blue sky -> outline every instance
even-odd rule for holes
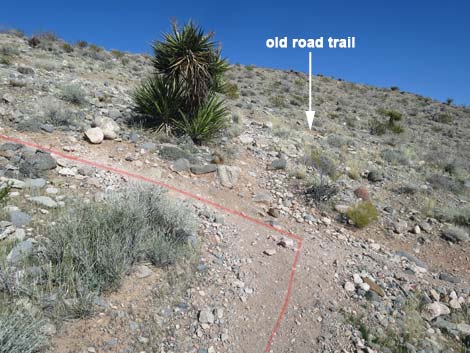
[[[39,31],[53,31],[61,37],[72,42],[82,39],[105,47],[134,52],[149,52],[149,44],[169,28],[169,18],[176,18],[181,23],[191,18],[208,30],[213,30],[223,46],[223,53],[232,63],[253,64],[259,66],[308,71],[308,49],[267,49],[264,44],[267,38],[278,36],[305,38],[324,36],[342,37],[353,36],[357,38],[357,49],[313,49],[313,71],[342,79],[384,87],[397,86],[404,90],[443,100],[452,97],[457,104],[470,104],[470,0],[441,1],[369,0],[316,1],[312,0],[268,1],[177,1],[123,0],[39,1],[4,1],[1,6],[0,25],[21,28],[29,34]]]

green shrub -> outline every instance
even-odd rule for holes
[[[142,114],[153,117],[154,122],[156,125],[169,124],[180,116],[180,112],[179,110],[183,103],[183,94],[182,87],[178,85],[175,81],[166,81],[162,76],[157,76],[146,80],[135,90],[133,97],[137,111]]]
[[[221,58],[220,51],[216,46],[216,43],[212,41],[213,33],[205,34],[203,30],[191,22],[180,28],[175,24],[173,24],[172,32],[165,34],[164,41],[157,41],[153,44],[154,56],[152,59],[152,63],[157,73],[161,74],[168,81],[173,81],[182,86],[185,96],[185,113],[195,112],[214,92],[220,92],[222,88],[222,77],[228,68],[227,62]]]
[[[450,114],[446,113],[442,113],[435,115],[434,120],[437,122],[445,124],[450,124],[453,122],[453,118]]]
[[[74,51],[73,45],[72,47],[71,45],[67,43],[63,43],[62,45],[62,49],[67,53],[70,53]]]
[[[8,185],[0,185],[0,207],[4,206],[6,203],[7,202],[9,193],[11,189],[11,186],[7,184]]]
[[[239,94],[238,87],[236,83],[227,83],[225,86],[225,94],[228,98],[232,99],[236,99],[239,98]]]
[[[200,107],[195,115],[191,118],[182,113],[180,119],[175,119],[174,124],[177,128],[192,138],[195,143],[199,143],[213,139],[226,125],[226,118],[228,114],[228,111],[221,100],[215,96],[212,96],[205,104]]]
[[[381,115],[389,118],[388,122],[386,123],[381,122],[375,118],[372,119],[369,124],[371,134],[377,135],[381,135],[385,134],[387,130],[388,130],[394,133],[399,134],[404,132],[404,128],[396,122],[403,120],[402,119],[402,114],[396,111],[388,110],[383,108],[379,108],[377,112]]]
[[[378,212],[376,208],[371,201],[362,201],[356,205],[349,208],[346,214],[348,218],[352,221],[355,226],[359,228],[363,228],[367,226],[378,219]]]
[[[79,40],[81,41],[77,41],[76,45],[77,47],[82,49],[87,47],[88,45],[89,44],[85,41],[83,40]]]
[[[15,313],[4,312],[0,314],[0,353],[31,353],[38,352],[42,346],[44,348],[45,338],[40,333],[40,329],[42,322],[33,318],[28,315],[23,315],[17,312]]]
[[[133,186],[121,192],[108,195],[103,203],[89,203],[77,202],[60,212],[54,224],[49,225],[44,232],[48,240],[44,245],[46,258],[50,263],[49,280],[60,293],[65,293],[76,300],[75,310],[84,314],[94,295],[117,288],[121,279],[139,259],[146,257],[156,266],[166,266],[172,264],[189,251],[188,238],[195,230],[195,223],[188,210],[179,203],[166,197],[160,189],[148,186]]]
[[[286,102],[284,97],[280,95],[275,95],[277,96],[272,96],[270,97],[270,101],[275,107],[280,108],[285,108],[286,106]]]
[[[246,70],[251,71],[253,71],[255,67],[254,65],[247,65],[246,68]]]
[[[434,217],[443,222],[449,222],[461,226],[465,226],[470,227],[470,207],[463,208],[459,207],[460,208],[454,207],[445,207],[447,208],[442,208],[434,210]]]
[[[151,118],[151,122],[158,125],[166,122],[176,127],[181,132],[189,134],[193,139],[199,143],[214,136],[217,130],[223,127],[227,112],[221,100],[215,98],[216,93],[223,92],[226,86],[223,80],[223,75],[228,68],[227,62],[221,58],[220,51],[212,40],[213,34],[205,34],[203,30],[190,21],[180,29],[177,25],[173,23],[172,32],[165,34],[163,41],[156,41],[153,45],[154,56],[151,60],[156,73],[135,90],[134,101],[137,111]]]
[[[126,54],[123,52],[119,50],[113,49],[112,51],[111,49],[111,53],[115,58],[119,59],[122,59]]]
[[[62,86],[61,98],[66,101],[76,105],[82,105],[86,102],[85,98],[85,94],[83,90],[77,85],[68,85],[63,87]]]

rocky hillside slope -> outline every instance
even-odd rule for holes
[[[290,304],[269,351],[276,352],[349,351],[418,352],[465,351],[470,345],[470,268],[468,254],[470,239],[470,109],[436,101],[394,88],[376,88],[318,75],[313,78],[314,107],[317,113],[312,131],[308,130],[304,112],[307,102],[307,76],[302,73],[238,65],[232,65],[226,77],[231,86],[226,96],[232,120],[216,141],[201,147],[164,129],[147,129],[132,108],[132,91],[152,71],[148,56],[105,50],[82,41],[72,45],[50,35],[41,35],[34,40],[13,34],[0,34],[0,133],[80,157],[161,180],[300,235],[304,240]],[[141,264],[125,278],[119,290],[99,296],[92,319],[63,322],[46,313],[41,333],[49,337],[49,351],[128,352],[263,352],[279,312],[296,244],[231,216],[224,216],[196,202],[191,206],[199,221],[200,251],[193,270],[177,269],[177,287],[171,270]],[[0,174],[2,185],[14,187],[0,219],[0,231],[5,247],[6,269],[20,273],[12,258],[26,248],[28,256],[36,254],[34,245],[41,236],[35,225],[45,223],[50,209],[66,208],[70,199],[102,200],[105,193],[124,188],[130,180],[105,171],[88,167],[14,144],[0,145]],[[35,301],[16,295],[13,301],[38,315]],[[179,287],[181,293],[171,298],[171,288]]]

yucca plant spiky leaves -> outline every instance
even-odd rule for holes
[[[176,82],[171,80],[167,80],[160,76],[157,75],[147,79],[135,90],[133,97],[136,109],[139,113],[146,115],[152,118],[154,125],[171,122],[176,116],[179,116],[179,110],[184,101],[183,96],[183,88]]]
[[[213,40],[213,33],[205,34],[201,28],[190,21],[181,29],[175,24],[173,24],[172,32],[165,34],[163,41],[156,41],[153,45],[154,54],[153,65],[157,73],[162,75],[167,79],[178,82],[184,87],[185,95],[185,105],[184,109],[186,113],[193,112],[204,103],[216,87],[216,83],[220,80],[220,76],[227,70],[228,66],[226,60],[222,59],[220,55],[220,51]]]
[[[181,118],[177,120],[175,119],[173,123],[179,130],[192,138],[195,143],[199,143],[210,140],[216,136],[226,125],[228,113],[227,109],[224,105],[222,100],[213,94],[204,105],[202,105],[197,111],[194,116],[187,116],[185,113],[181,112]]]

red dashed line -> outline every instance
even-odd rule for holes
[[[303,239],[297,235],[266,223],[260,220],[245,214],[239,211],[231,209],[210,200],[160,181],[134,173],[120,169],[84,159],[45,147],[37,144],[12,137],[0,134],[0,139],[6,141],[15,143],[45,151],[62,158],[92,166],[99,169],[109,171],[124,176],[156,185],[173,191],[189,198],[194,199],[230,214],[234,215],[255,224],[293,239],[297,242],[297,246],[283,303],[279,314],[273,329],[266,344],[265,352],[269,352],[274,338],[278,330],[287,309],[292,291],[293,287],[295,274],[301,251]]]

